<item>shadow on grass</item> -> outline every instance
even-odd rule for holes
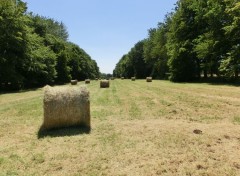
[[[58,137],[69,136],[73,136],[83,134],[90,134],[91,130],[91,128],[90,127],[80,126],[72,126],[70,127],[59,128],[48,130],[44,130],[40,128],[38,132],[38,139],[43,138],[48,136],[51,137]]]
[[[219,86],[217,85],[223,86],[227,85],[228,86],[232,86],[239,87],[240,85],[240,80],[238,79],[234,79],[218,78],[202,78],[200,79],[189,83],[203,83],[211,85],[215,85]]]
[[[23,93],[31,91],[35,91],[41,88],[32,88],[30,89],[16,90],[0,90],[0,94],[10,94]]]

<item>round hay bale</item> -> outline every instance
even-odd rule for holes
[[[109,88],[110,87],[110,83],[109,80],[101,80],[100,83],[100,88]]]
[[[124,77],[121,77],[121,80],[124,80]]]
[[[43,102],[44,118],[43,123],[41,127],[41,130],[46,130],[56,128],[74,126],[84,126],[90,128],[90,108],[89,91],[84,87],[78,88],[80,87],[59,87],[55,88],[48,86],[47,85],[44,89],[44,97]]]
[[[85,79],[85,84],[90,84],[90,79]]]
[[[78,81],[79,80],[71,80],[71,85],[77,85]]]
[[[111,80],[115,80],[115,78],[113,77],[111,77]]]
[[[97,81],[100,79],[96,78],[94,79]]]
[[[134,81],[137,79],[135,77],[131,77],[131,80]]]
[[[146,77],[146,82],[152,82],[152,77]]]

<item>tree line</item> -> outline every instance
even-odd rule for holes
[[[95,60],[92,60],[90,56],[82,49],[77,45],[68,41],[68,33],[64,24],[53,19],[44,17],[27,12],[27,4],[19,0],[0,0],[0,90],[18,90],[24,88],[36,87],[48,84],[63,84],[68,82],[72,79],[82,80],[88,78],[94,78],[99,77],[100,74],[98,66]]]
[[[144,78],[147,76],[152,76],[159,79],[168,79],[177,82],[193,81],[206,78],[217,78],[227,80],[238,80],[240,68],[240,4],[239,0],[179,0],[176,4],[174,12],[168,13],[165,18],[164,22],[159,23],[157,27],[149,30],[147,38],[138,42],[132,49],[119,60],[113,72],[115,77],[130,77],[135,76],[138,78]]]

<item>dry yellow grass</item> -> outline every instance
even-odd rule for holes
[[[146,80],[140,80],[134,83],[127,80],[115,80],[109,89],[100,89],[98,81],[87,85],[90,92],[91,104],[92,130],[89,135],[83,130],[71,128],[53,131],[45,136],[38,138],[38,130],[41,124],[43,115],[42,105],[43,89],[13,94],[0,94],[0,175],[112,175],[195,175],[224,176],[240,175],[240,92],[240,87],[200,84],[175,84],[165,81],[155,81],[150,84],[146,84]],[[193,133],[195,129],[202,130],[200,134]]]

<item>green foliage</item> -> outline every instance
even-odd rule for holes
[[[65,25],[61,22],[55,21],[54,19],[48,18],[42,16],[36,15],[31,14],[33,13],[28,14],[31,16],[32,20],[32,27],[34,27],[35,32],[41,36],[41,37],[45,37],[48,34],[50,34],[66,42],[68,38],[68,33]]]
[[[149,32],[149,36],[146,40],[144,44],[144,59],[146,62],[148,66],[152,71],[152,76],[157,78],[164,79],[168,76],[167,75],[169,69],[167,64],[168,58],[167,50],[166,46],[167,38],[167,32],[169,29],[169,25],[171,20],[170,18],[171,14],[168,14],[168,17],[167,15],[164,23],[159,23],[158,28],[156,29],[150,29]]]
[[[115,70],[114,68],[113,75],[115,77],[121,77],[130,78],[133,76],[137,77],[138,78],[144,78],[149,75],[149,70],[147,65],[144,60],[143,51],[144,44],[145,40],[138,42],[129,52],[128,54],[123,56],[117,64]]]
[[[70,70],[72,69],[68,66],[69,58],[69,57],[66,51],[64,51],[64,50],[60,52],[57,57],[57,63],[56,67],[57,75],[56,82],[62,84],[70,81],[71,79]]]
[[[225,77],[230,78],[234,77],[237,78],[240,70],[240,45],[235,45],[231,47],[233,48],[232,49],[226,58],[223,59],[221,63],[220,68],[219,68],[221,72]]]
[[[223,28],[225,32],[225,36],[227,39],[230,47],[226,50],[227,56],[222,61],[220,66],[220,70],[224,76],[229,77],[233,77],[238,78],[238,75],[240,71],[240,42],[239,44],[240,38],[240,3],[236,0],[235,1],[229,0],[225,0],[226,6],[225,13],[228,15],[229,19],[227,23]]]
[[[113,72],[114,77],[127,77],[127,68],[130,64],[129,63],[129,59],[128,55],[123,55],[119,62],[117,63],[115,68]]]
[[[129,71],[129,75],[126,77],[132,77],[133,75],[138,78],[147,78],[145,77],[149,75],[148,67],[144,60],[144,44],[145,40],[144,40],[135,44],[135,45],[128,54],[129,56],[130,61],[132,65],[134,73],[131,73],[131,71]]]
[[[42,86],[46,84],[63,83],[69,82],[71,78],[79,79],[94,78],[99,76],[99,69],[96,62],[82,49],[78,46],[67,41],[68,37],[68,33],[64,24],[55,20],[30,13],[26,13],[27,8],[26,4],[19,0],[16,4],[16,0],[0,0],[0,81],[0,90],[18,90],[25,87],[31,87]]]
[[[223,77],[229,79],[233,78],[238,79],[240,70],[240,5],[239,0],[210,0],[206,1],[186,0],[178,0],[175,11],[167,15],[163,23],[159,23],[157,28],[150,29],[148,38],[144,40],[144,44],[143,51],[138,49],[139,54],[132,54],[136,51],[136,46],[126,55],[121,58],[114,71],[114,75],[128,77],[131,75],[136,74],[136,66],[142,66],[141,70],[144,74],[147,69],[147,74],[151,73],[153,77],[162,79],[168,76],[171,81],[191,81],[202,78],[202,74],[206,79],[209,75],[212,77],[216,77],[221,80]],[[141,61],[143,56],[144,63],[136,64],[135,59],[136,55],[137,61]]]
[[[13,89],[12,90],[21,88],[23,84],[23,77],[20,73],[20,69],[23,64],[24,60],[25,43],[27,31],[26,25],[27,21],[27,17],[23,14],[26,12],[26,4],[22,2],[17,5],[16,6],[15,1],[11,0],[6,1],[4,0],[0,0],[0,58],[0,87],[7,89]]]
[[[43,38],[34,33],[33,34],[29,33],[27,36],[26,56],[26,60],[22,68],[22,73],[25,79],[25,85],[29,87],[30,86],[40,86],[53,83],[54,79],[56,75],[55,65],[56,63],[56,56],[54,52],[48,47],[44,45]]]
[[[196,59],[196,55],[193,51],[193,45],[192,41],[196,37],[198,32],[198,28],[194,21],[195,13],[191,6],[193,2],[189,0],[178,1],[178,9],[172,17],[172,19],[168,34],[167,46],[169,58],[168,62],[170,73],[170,80],[175,81],[192,81],[197,75],[198,63]]]

